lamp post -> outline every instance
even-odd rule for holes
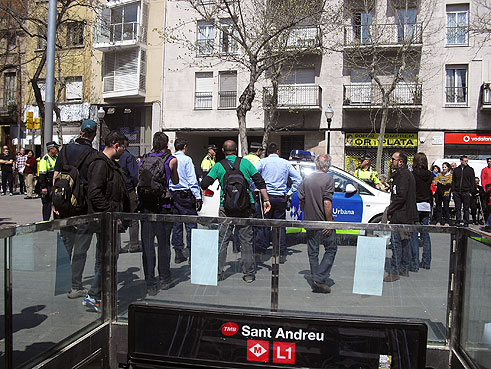
[[[99,137],[97,150],[100,150],[101,146],[102,136],[102,123],[104,118],[106,114],[105,111],[102,106],[98,109],[97,113],[98,123],[99,127],[98,128],[98,133]]]
[[[330,104],[329,105],[324,112],[328,124],[327,139],[327,153],[330,154],[330,137],[331,131],[330,133],[332,119],[334,115],[334,111]]]

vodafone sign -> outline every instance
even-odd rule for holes
[[[484,144],[491,144],[491,134],[484,134],[462,133],[445,133],[445,144],[474,144],[479,145]]]

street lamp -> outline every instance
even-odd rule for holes
[[[332,119],[334,115],[334,111],[330,104],[329,105],[324,112],[328,125],[328,129],[327,134],[328,132],[327,141],[327,153],[330,154],[330,133]]]
[[[106,113],[102,106],[98,109],[97,113],[98,123],[99,127],[98,128],[99,141],[97,150],[100,150],[101,146],[102,136],[102,122],[106,114]]]

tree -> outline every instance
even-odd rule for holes
[[[484,35],[483,44],[491,39],[491,3],[487,0],[475,0],[472,7],[473,11],[470,18],[470,32],[477,35]]]
[[[277,78],[284,66],[292,64],[304,55],[320,49],[319,43],[302,42],[300,30],[307,25],[314,25],[320,29],[330,24],[327,6],[324,0],[229,0],[212,2],[206,1],[187,0],[182,3],[196,15],[180,22],[176,27],[168,27],[165,31],[166,41],[185,44],[190,52],[213,57],[202,63],[211,63],[219,61],[229,61],[238,64],[248,72],[248,83],[240,95],[239,104],[236,109],[238,121],[240,143],[243,155],[247,153],[248,144],[247,139],[246,116],[251,109],[256,95],[256,85],[268,70],[272,76],[273,92],[268,104],[266,140],[277,118],[276,106],[277,98]],[[214,48],[214,40],[206,37],[205,30],[199,30],[197,41],[195,33],[189,32],[190,23],[194,28],[198,21],[203,22],[217,30],[220,35],[220,48]],[[201,63],[194,58],[192,63]]]
[[[422,103],[422,82],[424,78],[421,74],[421,62],[423,53],[431,53],[430,41],[426,37],[442,26],[432,21],[435,5],[430,1],[417,2],[413,0],[388,0],[387,11],[382,14],[375,14],[376,0],[361,0],[359,1],[347,1],[342,5],[346,20],[351,19],[351,26],[344,26],[344,37],[342,48],[337,49],[342,52],[345,68],[351,72],[351,79],[360,83],[348,86],[345,90],[344,105],[359,104],[369,107],[373,130],[377,130],[375,120],[380,120],[376,165],[376,169],[380,174],[382,166],[382,154],[385,135],[391,111],[395,113],[399,119],[408,118],[407,112]],[[425,49],[423,52],[423,39],[425,39]]]

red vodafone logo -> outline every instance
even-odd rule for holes
[[[226,336],[231,336],[235,335],[238,331],[239,330],[239,326],[236,323],[232,322],[226,322],[228,323],[224,323],[221,327],[222,334]]]

